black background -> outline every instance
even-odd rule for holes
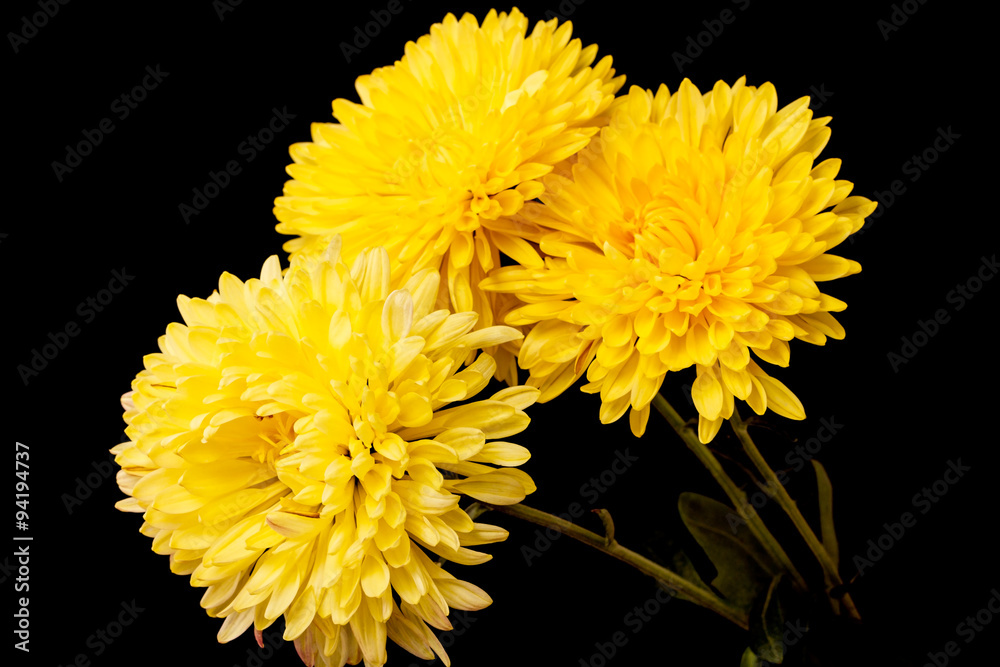
[[[112,480],[95,475],[123,434],[118,399],[176,312],[175,295],[207,296],[223,269],[250,278],[285,239],[273,231],[272,201],[281,193],[289,143],[308,140],[311,121],[328,121],[333,97],[355,98],[354,78],[400,58],[404,43],[423,34],[449,11],[483,16],[490,7],[402,0],[403,11],[347,61],[342,49],[386,2],[243,2],[227,12],[207,1],[177,7],[76,1],[62,6],[34,32],[23,23],[41,10],[36,2],[8,3],[2,27],[30,37],[15,48],[6,39],[8,174],[0,253],[4,274],[4,351],[9,384],[6,436],[30,446],[31,653],[24,664],[69,665],[81,655],[93,665],[168,664],[253,665],[257,649],[249,633],[225,646],[214,641],[219,624],[198,607],[201,593],[173,574],[137,530],[141,519],[112,509],[121,494]],[[1000,578],[996,568],[995,419],[996,344],[993,326],[998,281],[989,282],[960,308],[948,292],[967,282],[996,251],[993,133],[975,117],[994,104],[987,56],[991,18],[952,2],[905,3],[913,16],[886,34],[891,3],[671,3],[655,12],[627,2],[520,4],[533,23],[551,10],[571,19],[584,44],[598,43],[630,85],[676,87],[685,75],[705,91],[718,79],[775,83],[781,105],[810,94],[819,115],[833,115],[833,136],[822,157],[839,156],[857,194],[902,191],[842,254],[860,261],[865,270],[826,289],[851,305],[841,318],[849,335],[822,348],[795,342],[790,367],[773,372],[803,399],[809,418],[797,424],[769,414],[768,421],[802,442],[816,434],[824,416],[843,426],[818,455],[832,475],[845,579],[857,572],[852,560],[905,511],[916,512],[917,522],[852,588],[868,629],[839,643],[860,664],[923,664],[950,640],[959,643],[958,665],[985,665],[1000,643],[1000,618],[965,643],[955,626],[984,607]],[[534,527],[500,516],[490,519],[512,531],[488,565],[451,570],[488,590],[496,601],[449,641],[454,665],[601,665],[594,648],[622,630],[629,640],[607,664],[737,665],[747,638],[740,630],[689,603],[671,601],[637,631],[624,617],[655,594],[652,582],[616,561],[563,538],[527,565],[520,548],[537,540]],[[676,514],[677,495],[685,489],[720,495],[677,438],[653,415],[645,438],[634,441],[626,421],[600,426],[597,397],[572,394],[529,411],[533,425],[516,440],[533,450],[526,468],[542,486],[530,503],[556,513],[575,502],[613,511],[621,543],[642,550],[658,530],[689,546]],[[178,210],[232,159],[242,170],[188,225]],[[971,469],[924,515],[911,499],[959,459]],[[640,459],[591,505],[580,488],[626,450]],[[949,318],[909,362],[894,369],[887,358],[941,308]],[[19,368],[71,321],[81,329],[43,370],[24,381]],[[115,126],[77,167],[58,176],[52,166],[107,117]],[[295,116],[250,163],[238,146],[267,125],[277,108]],[[124,119],[111,104],[144,80],[147,66],[169,73]],[[675,60],[726,8],[736,16],[680,73]],[[932,146],[940,130],[959,136],[916,180],[908,160]],[[111,644],[93,639],[132,601],[144,610]],[[99,313],[79,306],[106,288],[116,270],[134,277]],[[694,372],[670,379],[664,391],[686,417],[695,414],[682,395]],[[789,490],[811,511],[812,475],[793,475]],[[764,433],[765,454],[779,467],[790,444]],[[4,549],[3,588],[14,593],[13,545]],[[425,664],[393,647],[389,665]],[[266,664],[296,664],[291,645]],[[714,445],[724,454],[733,448],[725,429]]]

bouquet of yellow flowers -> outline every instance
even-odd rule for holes
[[[652,90],[625,86],[608,56],[572,37],[572,25],[554,18],[534,24],[515,10],[446,18],[407,46],[400,60],[356,79],[358,101],[334,100],[334,122],[313,124],[311,141],[291,146],[290,178],[274,207],[289,262],[271,256],[257,277],[245,281],[225,272],[208,298],[177,298],[183,323],[170,324],[122,399],[129,441],[115,447],[122,511],[142,514],[141,532],[191,585],[205,589],[202,606],[221,621],[218,640],[226,643],[252,628],[258,642],[277,620],[307,666],[385,665],[388,639],[420,658],[450,662],[436,631],[450,630],[449,610],[478,611],[491,603],[491,594],[449,572],[450,564],[476,565],[492,558],[478,548],[507,539],[507,529],[478,520],[490,511],[564,533],[653,577],[669,593],[701,606],[748,631],[743,665],[782,662],[784,617],[799,601],[821,599],[829,615],[861,618],[839,574],[830,479],[817,460],[818,535],[755,444],[739,408],[805,420],[803,402],[768,369],[788,366],[793,339],[821,345],[846,333],[834,315],[847,306],[819,286],[862,268],[835,251],[876,208],[840,177],[841,160],[821,155],[831,135],[828,117],[814,118],[807,96],[780,106],[775,85],[738,80],[701,91],[688,79]],[[686,492],[679,497],[680,518],[716,570],[708,582],[686,556],[655,560],[617,543],[611,513],[600,509],[601,533],[523,503],[545,481],[520,470],[531,454],[508,439],[529,428],[528,412],[535,402],[562,401],[582,377],[581,391],[600,395],[600,421],[608,425],[627,414],[632,434],[642,437],[654,408],[719,484],[726,501]],[[710,447],[727,420],[743,450],[746,471],[786,513],[812,555],[805,575]],[[690,423],[660,394],[662,386],[688,377],[697,423]]]

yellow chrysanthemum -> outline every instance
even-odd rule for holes
[[[451,14],[415,42],[407,43],[404,56],[392,66],[380,68],[355,82],[361,105],[339,98],[332,105],[337,123],[314,123],[311,142],[292,145],[290,152],[294,162],[287,170],[292,179],[275,202],[279,233],[301,235],[283,246],[292,254],[321,252],[333,234],[342,234],[346,259],[368,246],[385,246],[394,259],[393,280],[404,280],[427,266],[442,272],[440,303],[457,312],[479,312],[481,328],[503,320],[512,298],[483,292],[476,287],[489,270],[500,265],[500,252],[527,266],[542,266],[542,260],[524,237],[528,223],[516,217],[525,201],[538,197],[544,188],[539,179],[578,150],[607,122],[607,112],[625,77],[615,78],[610,56],[591,67],[597,52],[596,44],[583,48],[579,39],[571,39],[571,23],[539,22],[527,37],[528,20],[515,8],[509,15],[491,10],[480,26],[470,13],[458,20]],[[515,346],[497,354],[499,378],[516,385]]]
[[[786,367],[792,338],[823,345],[827,337],[842,338],[845,330],[830,313],[842,310],[847,304],[821,292],[815,284],[859,272],[859,263],[826,253],[861,227],[876,205],[863,197],[848,197],[853,184],[836,178],[842,162],[836,158],[813,164],[830,137],[829,118],[813,119],[806,96],[779,110],[775,90],[769,82],[756,89],[740,79],[732,88],[721,82],[704,95],[686,78],[673,96],[664,85],[655,93],[633,87],[600,135],[563,172],[545,178],[546,194],[524,211],[527,218],[550,231],[539,244],[548,256],[545,267],[504,267],[481,285],[491,291],[514,293],[528,303],[511,312],[506,321],[514,326],[537,323],[520,346],[519,363],[532,373],[528,383],[542,388],[541,401],[557,396],[586,370],[589,382],[583,390],[602,394],[601,422],[615,422],[631,405],[630,424],[635,435],[643,434],[651,403],[667,372],[697,366],[692,396],[700,416],[699,438],[708,443],[734,408],[734,398],[746,401],[759,415],[768,408],[788,418],[803,419],[801,401],[750,358],[749,350],[766,362]]]
[[[209,299],[177,299],[185,324],[173,323],[159,341],[160,353],[147,355],[126,402],[127,442],[115,448],[119,487],[131,497],[117,503],[120,510],[143,513],[142,533],[153,538],[153,551],[169,556],[172,572],[191,575],[191,585],[207,588],[201,604],[211,616],[225,617],[218,640],[228,642],[253,624],[258,633],[284,615],[284,639],[293,641],[307,665],[385,664],[387,637],[421,658],[449,660],[428,625],[447,631],[449,608],[476,610],[492,602],[484,591],[447,573],[427,552],[459,564],[478,564],[491,557],[466,547],[504,540],[504,529],[475,522],[459,505],[461,494],[498,505],[518,502],[535,489],[530,477],[515,468],[530,456],[524,447],[497,440],[519,432],[529,423],[524,408],[536,401],[537,389],[513,386],[485,399],[445,408],[480,393],[494,373],[494,360],[485,354],[462,370],[468,351],[518,338],[517,330],[501,326],[472,331],[478,315],[433,309],[439,278],[433,270],[418,272],[403,289],[389,292],[389,260],[384,248],[362,252],[350,268],[340,261],[337,239],[321,259],[297,259],[283,276],[276,256],[265,262],[260,278],[242,282],[226,273]]]

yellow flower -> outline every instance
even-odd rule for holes
[[[745,400],[758,415],[768,408],[788,418],[804,419],[802,404],[783,384],[769,376],[748,354],[781,367],[789,364],[789,341],[796,337],[814,344],[844,337],[844,329],[830,313],[846,308],[844,302],[820,292],[816,283],[860,272],[859,263],[826,253],[860,228],[876,205],[863,197],[849,197],[853,184],[836,178],[842,162],[835,158],[813,165],[829,138],[828,117],[813,119],[806,96],[779,110],[773,85],[746,86],[742,77],[732,88],[720,81],[704,95],[686,78],[673,96],[664,85],[655,93],[633,87],[599,136],[559,173],[546,177],[542,203],[526,207],[525,216],[548,231],[539,246],[549,257],[544,268],[529,266],[500,268],[482,284],[485,289],[516,294],[526,303],[506,317],[511,326],[536,324],[521,345],[518,363],[532,373],[528,383],[542,388],[541,401],[552,399],[587,371],[586,392],[601,392],[601,422],[615,422],[631,405],[630,424],[636,436],[643,434],[651,403],[667,372],[697,366],[692,396],[700,416],[699,437],[708,443],[734,408],[734,399]]]
[[[389,291],[389,260],[384,248],[362,252],[350,268],[339,260],[339,238],[322,258],[295,260],[283,276],[276,256],[265,262],[260,278],[242,282],[227,272],[207,301],[180,296],[177,302],[186,324],[172,323],[159,341],[160,353],[147,355],[124,406],[130,441],[115,448],[120,489],[130,497],[116,504],[120,510],[143,513],[142,534],[152,538],[154,552],[169,556],[172,572],[191,575],[191,585],[207,588],[201,603],[211,617],[224,617],[218,640],[228,642],[253,624],[258,633],[284,615],[284,639],[293,641],[307,665],[385,664],[387,637],[421,658],[449,660],[429,626],[449,630],[448,609],[476,610],[492,602],[484,591],[447,573],[429,554],[461,564],[480,564],[491,557],[467,547],[505,540],[503,528],[474,522],[459,505],[461,495],[500,505],[518,502],[536,487],[518,467],[530,456],[524,447],[497,440],[522,431],[530,421],[523,410],[537,399],[536,388],[509,387],[486,399],[446,408],[481,392],[494,372],[494,360],[485,354],[462,370],[468,351],[521,336],[504,325],[473,331],[477,314],[432,310],[440,277],[431,269],[416,273],[402,290]]]
[[[427,266],[442,272],[440,301],[456,312],[479,312],[481,328],[501,321],[514,299],[480,291],[477,285],[490,269],[500,266],[500,252],[527,266],[541,266],[542,260],[526,239],[532,226],[517,216],[525,201],[537,198],[543,189],[540,179],[558,163],[581,149],[607,120],[607,112],[625,77],[615,78],[610,56],[595,64],[596,44],[583,48],[579,39],[570,40],[571,23],[539,22],[527,37],[528,20],[516,8],[509,14],[491,10],[480,26],[470,13],[458,20],[451,14],[415,42],[408,42],[401,60],[356,79],[361,104],[338,98],[332,105],[337,123],[314,123],[311,142],[292,145],[290,152],[294,162],[287,170],[291,178],[275,205],[278,232],[299,236],[283,246],[291,254],[322,252],[332,234],[341,234],[346,259],[369,246],[385,246],[393,260],[393,281],[404,280]],[[499,378],[516,385],[516,345],[497,355]]]

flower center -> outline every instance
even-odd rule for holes
[[[644,259],[661,265],[665,253],[678,259],[683,258],[685,263],[693,262],[698,258],[703,239],[702,234],[711,224],[706,213],[694,202],[679,203],[670,196],[657,195],[634,209],[626,209],[621,228],[621,239],[624,248],[631,252],[632,257]]]
[[[292,426],[294,422],[291,416],[286,413],[281,413],[276,415],[260,416],[255,416],[254,419],[261,423],[261,430],[257,436],[262,440],[253,456],[259,463],[265,463],[277,472],[279,471],[279,462],[294,450],[294,432]]]
[[[499,201],[488,193],[485,184],[481,182],[474,184],[468,191],[468,210],[462,217],[458,225],[458,231],[474,231],[480,227],[480,218],[484,219],[495,220],[502,214],[502,208]]]

